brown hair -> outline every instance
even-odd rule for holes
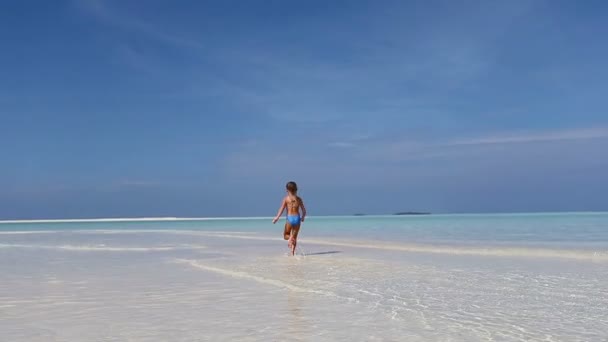
[[[291,193],[295,195],[297,192],[298,188],[296,183],[292,181],[291,181],[286,184],[286,189]]]

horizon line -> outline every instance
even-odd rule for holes
[[[105,218],[75,218],[53,219],[26,219],[0,220],[0,224],[23,223],[70,223],[103,222],[150,222],[193,221],[233,220],[264,219],[272,219],[274,216],[237,216],[231,217],[227,216],[219,217],[143,217]],[[363,214],[357,213],[353,214],[333,215],[321,215],[317,216],[307,215],[307,218],[360,217],[405,217],[412,216],[416,217],[433,216],[470,215],[526,215],[559,214],[589,214],[608,213],[608,211],[540,211],[538,212],[489,212],[485,213],[477,212],[443,213],[425,213],[424,215],[414,214],[406,214],[404,215],[396,213],[388,214]]]

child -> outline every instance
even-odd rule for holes
[[[297,238],[301,222],[304,222],[306,211],[303,201],[297,194],[297,186],[295,182],[288,182],[286,186],[287,194],[283,200],[277,215],[273,220],[273,224],[277,222],[285,209],[287,207],[287,220],[284,231],[284,239],[288,240],[288,246],[291,250],[292,256],[295,255],[295,251],[297,243]],[[302,213],[300,216],[300,208]]]

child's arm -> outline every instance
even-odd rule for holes
[[[302,211],[301,221],[304,222],[304,220],[306,216],[307,212],[304,204],[302,199],[300,197],[300,207]]]
[[[281,205],[281,206],[276,216],[273,220],[273,224],[277,222],[285,209],[286,205],[286,202],[284,198]]]

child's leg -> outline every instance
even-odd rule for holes
[[[284,240],[288,240],[290,238],[291,234],[292,227],[291,226],[288,221],[287,223],[286,221],[284,229]]]
[[[297,244],[297,238],[299,231],[300,226],[299,225],[295,227],[292,227],[291,231],[290,242],[290,246],[292,254],[293,255],[295,255],[295,252]]]

